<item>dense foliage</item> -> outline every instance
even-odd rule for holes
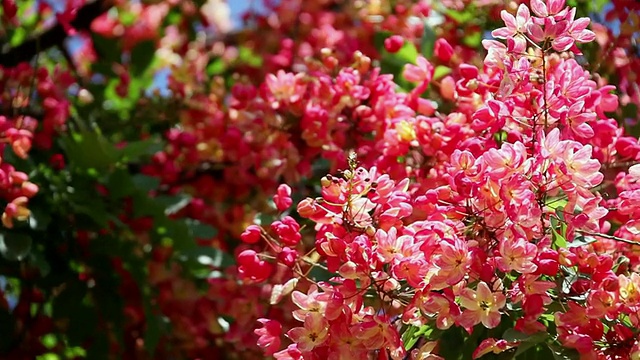
[[[0,197],[4,208],[0,235],[0,358],[247,359],[470,359],[640,359],[640,3],[632,0],[532,0],[523,2],[495,0],[267,0],[242,16],[242,26],[234,29],[224,0],[2,0],[0,23]]]

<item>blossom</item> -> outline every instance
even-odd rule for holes
[[[271,94],[274,100],[274,106],[277,107],[279,102],[290,103],[295,103],[301,99],[306,87],[302,82],[302,74],[298,74],[288,73],[280,69],[276,75],[272,74],[268,74],[265,79],[265,83]]]
[[[496,258],[498,263],[500,270],[507,272],[514,270],[523,274],[531,273],[536,271],[537,267],[533,262],[537,252],[537,248],[534,244],[530,243],[523,238],[519,238],[515,240],[505,238],[500,241],[499,250],[501,256]]]
[[[505,305],[506,301],[505,295],[500,292],[494,293],[484,281],[477,284],[477,290],[473,290],[469,288],[464,288],[460,295],[460,303],[465,309],[457,321],[468,330],[480,322],[487,328],[494,328],[499,325],[501,316],[500,311]]]
[[[410,64],[406,64],[404,68],[403,74],[406,80],[423,85],[428,84],[431,80],[434,72],[434,68],[432,64],[425,58],[419,54],[416,60],[416,65]]]
[[[289,216],[285,216],[282,220],[276,221],[271,224],[271,228],[278,236],[278,237],[285,245],[292,246],[296,245],[301,239],[300,226],[295,219]]]
[[[395,53],[399,51],[402,47],[404,43],[404,39],[399,35],[393,35],[384,40],[384,45],[385,49],[390,53]]]
[[[516,18],[505,10],[501,10],[501,17],[505,23],[506,26],[492,31],[492,36],[499,38],[506,39],[510,38],[514,40],[515,44],[513,48],[513,52],[520,53],[525,53],[527,42],[525,35],[528,25],[531,20],[529,9],[525,4],[521,4],[518,8]]]
[[[493,352],[494,354],[498,354],[518,346],[520,342],[509,342],[503,339],[488,338],[482,341],[480,345],[474,351],[472,355],[472,359],[477,359],[489,353]]]
[[[287,332],[287,335],[291,340],[297,344],[297,348],[304,352],[309,351],[325,342],[328,337],[329,326],[327,320],[317,313],[308,313],[305,317],[303,327],[297,327],[292,329]]]
[[[273,355],[277,351],[280,346],[281,341],[280,337],[282,330],[281,324],[277,321],[268,319],[261,318],[257,320],[263,325],[263,328],[254,330],[254,333],[259,336],[258,342],[258,346],[264,349],[266,356]]]
[[[260,240],[261,234],[261,228],[257,225],[251,225],[247,227],[247,228],[240,236],[241,240],[246,243],[250,244],[254,244],[258,242]]]
[[[283,211],[287,209],[291,206],[293,202],[291,198],[291,187],[285,184],[281,184],[277,190],[277,194],[273,198],[274,202],[276,206],[279,211]]]
[[[565,0],[548,0],[546,4],[541,0],[531,0],[531,9],[534,13],[536,15],[540,17],[547,17],[556,15],[560,17],[564,15],[562,13],[565,8]]]

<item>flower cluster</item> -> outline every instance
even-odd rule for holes
[[[471,64],[459,64],[459,73],[440,83],[442,95],[458,104],[460,111],[445,118],[434,116],[420,97],[432,80],[434,66],[422,57],[404,69],[404,78],[417,85],[407,96],[389,91],[386,98],[406,99],[402,106],[386,112],[384,126],[375,128],[377,142],[372,145],[381,155],[362,154],[358,159],[368,167],[358,167],[355,152],[341,178],[328,175],[321,180],[321,197],[300,200],[296,211],[315,232],[315,245],[310,252],[301,252],[301,225],[289,215],[272,223],[271,232],[252,224],[241,237],[247,244],[268,244],[265,251],[244,250],[237,256],[241,278],[251,283],[264,282],[282,265],[295,281],[281,285],[297,308],[292,315],[300,323],[286,331],[275,319],[261,319],[258,344],[278,359],[319,358],[366,358],[373,350],[401,360],[408,350],[402,329],[432,327],[443,331],[458,326],[470,333],[504,326],[506,313],[513,328],[523,334],[549,333],[539,342],[577,350],[585,360],[638,352],[637,274],[620,268],[618,264],[626,260],[626,270],[638,269],[639,263],[601,246],[609,240],[619,250],[628,252],[637,232],[637,166],[615,181],[622,191],[611,214],[603,196],[594,189],[609,181],[601,171],[603,163],[618,159],[638,159],[640,147],[605,114],[617,109],[618,101],[609,85],[598,85],[571,55],[580,53],[575,45],[595,40],[587,18],[575,19],[576,10],[566,7],[563,1],[533,1],[530,8],[521,4],[515,17],[505,10],[501,14],[506,26],[493,32],[494,37],[505,39],[507,44],[487,40],[482,43],[488,51],[482,70]],[[307,86],[300,75],[282,73],[267,79],[274,109],[295,109]],[[409,156],[414,150],[433,160],[431,171],[401,170],[389,164],[389,157]],[[476,349],[474,357],[505,351],[519,345],[518,341],[489,338]],[[336,276],[299,291],[309,270],[320,266]],[[411,352],[417,358],[436,357],[436,338]],[[358,100],[373,97],[356,86],[350,86],[350,96]],[[449,60],[446,41],[441,41],[438,58]],[[616,236],[605,235],[615,221],[622,224]],[[395,37],[384,43],[388,51],[398,51]],[[292,344],[279,352],[283,331]]]
[[[0,153],[5,154],[7,148],[11,149],[12,155],[20,159],[27,159],[33,145],[41,149],[47,149],[51,148],[57,132],[64,129],[69,113],[70,103],[64,92],[64,88],[73,82],[69,73],[58,69],[52,74],[44,68],[36,70],[24,63],[19,66],[2,70],[3,75],[0,81],[0,91],[3,95],[0,104],[7,110],[6,115],[0,115]],[[12,163],[0,158],[0,196],[7,204],[2,215],[2,223],[5,228],[13,228],[15,220],[24,221],[29,218],[28,200],[38,193],[38,186],[30,181],[28,174],[16,170]],[[40,99],[41,108],[38,112],[22,111],[30,107],[34,94]]]

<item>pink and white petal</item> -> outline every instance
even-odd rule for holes
[[[535,14],[540,17],[546,17],[550,14],[548,14],[547,7],[542,0],[531,0],[530,4],[532,9],[534,13]]]
[[[552,44],[553,49],[560,52],[565,51],[571,48],[574,43],[574,39],[568,36],[562,36],[555,39],[554,40]]]
[[[531,39],[537,42],[541,42],[544,40],[545,36],[544,32],[540,26],[536,24],[531,22],[527,27],[527,32]]]
[[[514,31],[509,28],[505,27],[503,27],[492,31],[492,36],[496,38],[500,38],[504,39],[506,38],[514,35]]]
[[[484,326],[490,329],[497,327],[500,323],[501,319],[501,315],[498,311],[493,311],[488,313],[483,316],[482,317],[481,321]]]
[[[515,30],[517,25],[515,17],[505,10],[501,10],[501,17],[505,23],[506,27]]]
[[[584,30],[576,36],[576,41],[580,43],[586,43],[591,42],[595,40],[596,36],[594,32],[590,30]]]

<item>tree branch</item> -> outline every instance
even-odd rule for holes
[[[29,39],[17,46],[4,51],[0,55],[0,65],[4,67],[13,67],[22,62],[28,62],[38,53],[55,46],[63,46],[67,35],[61,23],[56,25],[36,36]],[[106,12],[111,6],[111,0],[96,0],[85,5],[78,10],[75,19],[71,22],[71,26],[78,30],[88,30],[93,20]]]

